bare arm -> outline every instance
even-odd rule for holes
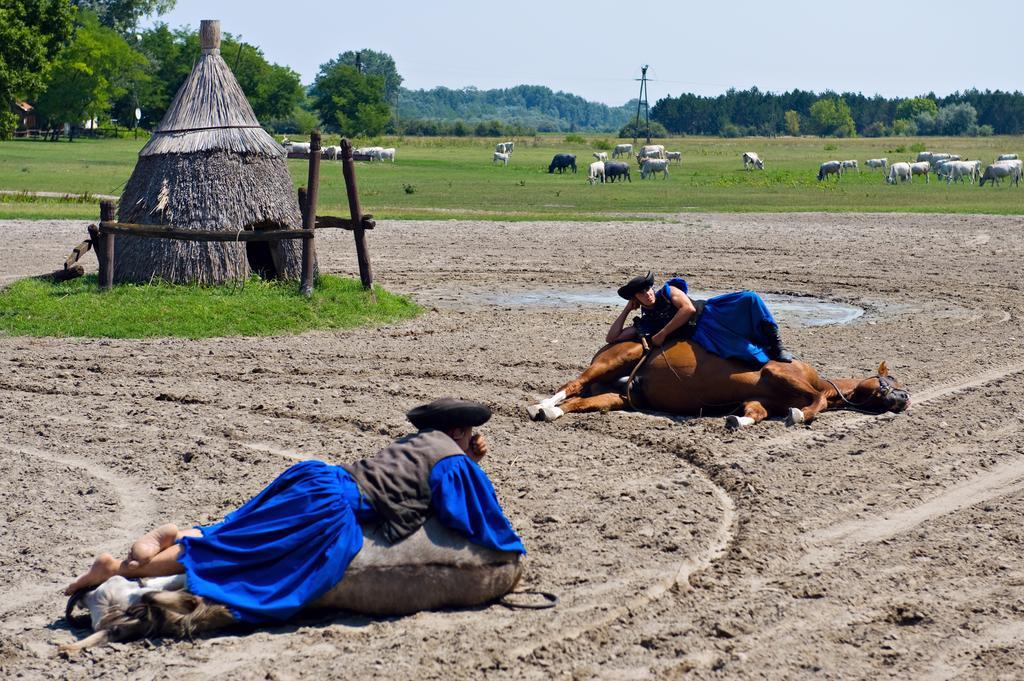
[[[696,311],[696,310],[689,298],[679,289],[673,286],[669,286],[670,291],[671,301],[678,309],[672,319],[658,332],[651,337],[651,341],[657,346],[661,346],[665,340],[671,333],[685,325]]]
[[[635,330],[631,328],[623,330],[623,327],[629,315],[637,308],[638,304],[635,298],[631,298],[624,308],[613,323],[606,336],[606,343],[610,344],[626,340],[635,336]]]

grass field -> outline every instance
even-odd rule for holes
[[[364,211],[383,219],[466,218],[499,220],[641,218],[648,214],[690,211],[853,211],[1018,214],[1024,212],[1024,191],[1011,186],[983,187],[916,181],[911,185],[887,186],[878,170],[848,173],[839,181],[818,182],[815,175],[821,161],[888,157],[890,161],[914,159],[917,148],[946,151],[989,162],[1002,152],[1024,152],[1024,138],[1003,136],[984,138],[757,138],[731,139],[688,137],[657,141],[683,153],[683,165],[672,164],[669,178],[641,181],[634,159],[632,183],[587,186],[586,171],[597,141],[617,142],[609,135],[590,135],[572,144],[559,134],[520,139],[508,167],[490,164],[494,138],[386,138],[375,143],[397,147],[397,163],[358,163],[357,175]],[[132,170],[142,141],[126,139],[65,142],[0,141],[0,190],[39,191],[119,195]],[[8,194],[0,197],[0,218],[98,218],[96,199],[69,201]],[[324,161],[319,208],[321,214],[348,215],[339,162]],[[546,166],[555,152],[576,153],[578,174],[548,175]],[[744,172],[740,158],[746,150],[757,151],[766,161],[766,171]],[[306,183],[306,162],[290,159],[289,166],[296,187]],[[337,138],[327,137],[324,144],[337,143]]]
[[[25,278],[0,291],[0,331],[11,335],[114,338],[255,336],[297,333],[312,329],[339,329],[386,324],[415,316],[421,309],[408,298],[392,294],[377,286],[373,295],[363,290],[360,281],[329,275],[320,276],[310,298],[302,297],[295,282],[264,281],[256,277],[242,284],[215,286],[153,284],[143,285],[119,285],[109,292],[100,292],[96,275],[58,283],[44,278]]]

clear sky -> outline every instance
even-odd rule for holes
[[[649,101],[686,92],[715,96],[734,86],[779,92],[791,89],[853,91],[895,97],[934,92],[940,96],[966,88],[1024,90],[1024,69],[1020,68],[1024,3],[1002,0],[991,3],[955,0],[767,1],[739,0],[690,3],[685,1],[519,0],[500,4],[481,0],[274,1],[260,0],[178,0],[174,11],[145,21],[198,28],[200,19],[220,19],[223,30],[261,48],[269,61],[293,68],[307,85],[315,78],[320,65],[345,51],[369,48],[391,54],[407,88],[466,87],[485,89],[526,84],[543,85],[618,106],[637,95],[641,64],[649,64]]]

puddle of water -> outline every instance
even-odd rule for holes
[[[865,313],[862,308],[837,302],[810,297],[779,294],[762,294],[763,299],[779,322],[789,326],[820,326],[849,323]],[[602,291],[556,290],[535,290],[504,294],[483,294],[477,299],[495,305],[525,307],[568,307],[601,306],[621,308],[624,303],[614,292]],[[691,291],[691,297],[699,299],[705,299],[722,293],[715,291]]]

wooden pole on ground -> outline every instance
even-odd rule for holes
[[[312,293],[314,281],[315,247],[314,239],[319,180],[321,149],[321,137],[319,131],[313,131],[310,142],[310,152],[305,207],[303,214],[303,228],[308,231],[308,236],[303,239],[302,256],[302,274],[301,291],[303,295],[309,297]]]
[[[357,189],[352,144],[347,138],[343,138],[341,142],[342,156],[342,169],[345,182],[352,223],[354,227],[354,236],[361,281],[364,289],[372,290],[372,272],[365,235],[365,230],[362,226],[362,214]]]
[[[97,250],[99,262],[99,283],[101,291],[108,291],[112,288],[114,264],[114,246],[115,238],[114,234],[100,232],[100,244]],[[115,202],[107,200],[103,200],[100,205],[100,222],[114,222],[116,215]]]

